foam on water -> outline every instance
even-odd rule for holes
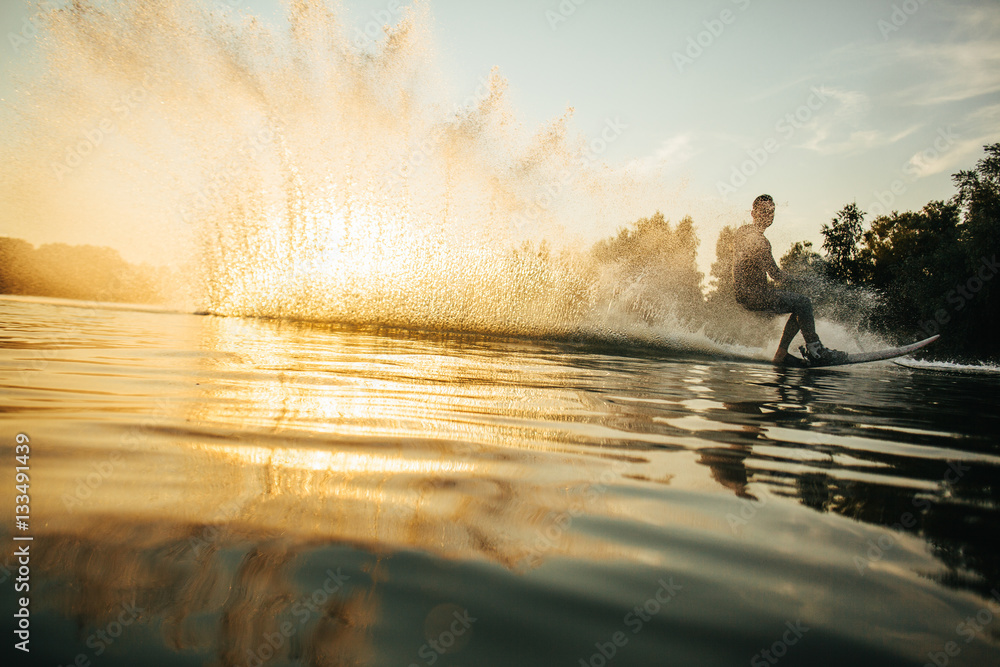
[[[954,362],[918,360],[906,358],[897,361],[896,364],[909,368],[946,372],[969,374],[995,375],[1000,374],[1000,366],[989,364],[963,364]]]

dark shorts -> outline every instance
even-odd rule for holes
[[[773,314],[782,314],[798,312],[804,307],[811,308],[811,303],[808,297],[796,293],[778,290],[769,289],[754,295],[738,295],[737,300],[741,305],[749,310]]]

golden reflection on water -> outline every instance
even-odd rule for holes
[[[328,335],[270,324],[212,318],[203,320],[201,356],[167,355],[150,363],[172,371],[173,396],[162,397],[143,419],[114,407],[76,427],[66,424],[33,429],[36,438],[50,441],[36,459],[38,484],[45,489],[34,506],[39,576],[67,583],[46,604],[95,627],[110,621],[123,599],[137,599],[149,617],[161,618],[165,645],[175,650],[212,650],[222,665],[244,664],[311,590],[292,578],[305,556],[324,545],[347,545],[377,555],[413,550],[455,560],[480,560],[518,571],[536,568],[553,557],[660,562],[657,552],[574,529],[566,522],[571,505],[590,517],[625,515],[635,510],[607,490],[644,458],[612,452],[584,455],[566,446],[588,437],[586,415],[598,407],[585,393],[532,381],[536,369],[485,353],[458,355],[437,344],[398,342],[411,350],[391,349],[378,337]],[[312,665],[364,664],[372,655],[371,628],[381,616],[377,566],[369,583],[327,597],[300,641]],[[82,362],[67,356],[49,369],[76,377]],[[601,478],[608,456],[621,464],[613,475]],[[234,565],[223,557],[234,550],[241,556]],[[213,616],[218,619],[207,632],[202,619]]]
[[[848,485],[869,484],[890,502],[899,502],[886,475],[901,457],[918,458],[920,447],[877,440],[871,429],[818,438],[804,428],[813,406],[790,393],[816,391],[815,386],[787,389],[767,373],[750,367],[734,385],[728,368],[676,363],[671,384],[658,374],[672,367],[608,356],[589,366],[586,356],[473,337],[388,336],[329,327],[214,318],[186,318],[166,345],[150,325],[150,350],[118,349],[96,337],[100,363],[91,349],[65,350],[52,359],[36,387],[18,387],[13,406],[39,445],[34,472],[33,526],[39,547],[38,576],[52,583],[46,605],[90,625],[108,622],[122,601],[135,595],[161,625],[166,646],[176,649],[210,650],[221,664],[245,664],[245,659],[325,577],[313,561],[336,559],[329,550],[367,554],[354,568],[355,585],[327,597],[310,619],[296,649],[317,664],[362,664],[373,654],[372,629],[389,616],[382,597],[394,582],[380,564],[401,554],[425,554],[440,562],[481,564],[507,572],[552,577],[568,562],[599,564],[613,572],[639,567],[717,578],[732,590],[784,581],[781,564],[746,581],[745,552],[772,553],[778,544],[803,566],[819,561],[851,572],[852,546],[832,542],[819,549],[801,547],[787,520],[826,525],[840,539],[843,524],[797,511],[797,503],[878,522],[877,507]],[[924,553],[922,540],[899,540],[891,560],[871,567],[912,587],[913,572],[938,577],[943,568]],[[736,538],[726,516],[750,509],[757,518]],[[787,599],[812,585],[801,577],[784,583]],[[915,478],[910,487],[932,493],[937,486]],[[729,564],[706,573],[705,557]]]
[[[655,560],[658,556],[561,526],[571,507],[582,506],[588,516],[634,516],[635,508],[606,490],[634,479],[670,481],[674,474],[664,467],[649,468],[649,457],[600,447],[630,433],[593,419],[609,406],[558,381],[559,374],[580,373],[550,356],[536,360],[552,378],[539,385],[539,366],[475,348],[475,339],[458,347],[425,340],[394,340],[362,333],[344,334],[328,328],[204,317],[201,336],[202,355],[194,364],[186,357],[175,361],[186,396],[158,403],[158,414],[123,437],[106,424],[84,441],[86,447],[55,450],[48,475],[51,490],[37,508],[52,530],[84,534],[98,521],[101,534],[110,538],[116,522],[151,521],[163,526],[163,539],[178,539],[201,526],[221,525],[245,539],[280,534],[294,540],[330,540],[362,545],[374,551],[426,550],[451,558],[484,558],[511,568],[535,567],[553,556]],[[114,475],[90,488],[78,471],[100,466],[114,455]],[[656,444],[677,447],[682,438],[637,432],[630,435]],[[128,444],[117,451],[104,445],[115,440]],[[575,443],[594,446],[585,453]]]

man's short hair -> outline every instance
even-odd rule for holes
[[[756,211],[759,207],[765,203],[773,203],[773,199],[770,195],[766,194],[762,194],[755,199],[753,203],[752,210]]]

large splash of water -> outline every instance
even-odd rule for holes
[[[150,3],[72,1],[48,13],[39,46],[39,76],[22,97],[15,123],[20,142],[12,150],[35,157],[19,168],[14,185],[42,218],[72,217],[75,202],[86,201],[93,215],[115,219],[125,237],[144,225],[177,254],[191,307],[223,315],[295,318],[532,335],[627,336],[711,348],[687,302],[659,284],[641,285],[646,303],[635,307],[635,283],[654,278],[633,275],[626,286],[615,266],[600,263],[566,231],[577,225],[606,225],[610,231],[666,194],[661,187],[601,163],[570,128],[569,113],[534,132],[524,131],[510,107],[504,79],[494,70],[456,103],[436,72],[427,6],[417,3],[378,42],[358,43],[345,21],[320,0],[289,1],[284,24],[276,27],[225,7],[180,0]]]

